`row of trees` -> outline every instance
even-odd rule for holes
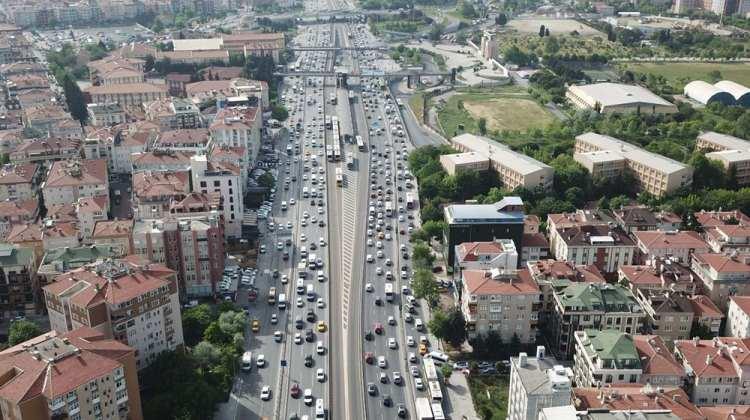
[[[238,367],[237,364],[244,345],[244,331],[247,321],[245,314],[230,304],[223,304],[214,309],[205,304],[183,311],[182,317],[184,338],[187,351],[164,352],[142,372],[140,380],[145,418],[155,418],[204,419],[213,417],[217,404],[227,400]]]

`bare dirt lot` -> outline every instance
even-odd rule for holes
[[[491,130],[515,130],[524,131],[531,128],[543,127],[553,121],[554,117],[546,110],[531,99],[526,99],[507,97],[498,97],[479,101],[464,100],[464,107],[474,119],[486,118],[487,122],[487,127]]]
[[[550,34],[569,34],[576,30],[581,36],[588,37],[601,36],[605,35],[593,28],[571,19],[532,18],[523,18],[521,19],[514,19],[508,22],[508,26],[522,33],[538,33],[541,25],[543,25],[550,30]]]

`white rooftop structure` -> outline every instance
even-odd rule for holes
[[[706,105],[713,102],[719,102],[730,105],[735,103],[735,99],[733,95],[711,84],[701,80],[697,80],[689,83],[684,87],[684,95],[702,104]]]
[[[598,83],[594,84],[569,86],[566,97],[581,108],[597,109],[601,113],[614,112],[624,112],[638,110],[645,113],[669,113],[678,111],[676,106],[645,88],[640,86],[615,83]]]
[[[732,136],[711,131],[701,133],[697,138],[698,142],[705,144],[705,148],[711,148],[717,150],[750,150],[750,141],[745,140]]]
[[[203,38],[199,39],[176,39],[172,40],[174,51],[195,51],[218,50],[222,48],[223,44],[223,40],[220,38]]]
[[[714,86],[722,90],[731,94],[737,102],[739,104],[746,106],[750,103],[750,88],[740,84],[733,81],[725,80],[717,82]]]
[[[664,172],[674,172],[683,170],[689,166],[670,158],[654,153],[645,150],[626,142],[607,135],[598,134],[598,133],[589,132],[577,136],[576,139],[581,139],[591,144],[595,144],[599,149],[618,152],[626,158],[640,163],[650,167],[658,168]]]

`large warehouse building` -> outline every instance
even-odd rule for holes
[[[677,112],[677,107],[659,96],[640,86],[612,83],[598,83],[596,84],[570,86],[566,93],[566,98],[577,107],[581,109],[591,109],[601,113],[628,113],[633,112],[645,114],[664,114]]]
[[[750,107],[750,89],[745,86],[735,82],[726,80],[715,83],[715,87],[716,87],[731,94],[734,97],[736,104],[745,107]]]
[[[722,81],[714,85],[701,80],[697,80],[689,83],[684,87],[684,95],[691,99],[704,105],[708,105],[717,102],[726,105],[736,105],[735,95],[721,86]],[[728,82],[733,84],[741,87],[742,86],[732,82]]]

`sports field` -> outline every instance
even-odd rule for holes
[[[507,26],[513,28],[522,33],[538,34],[541,24],[550,29],[550,34],[558,35],[569,34],[576,30],[580,35],[585,37],[604,36],[601,32],[591,27],[572,19],[529,18],[531,19],[513,19],[508,22]]]
[[[666,78],[677,90],[681,90],[687,83],[693,80],[704,80],[709,82],[713,81],[709,74],[713,71],[719,71],[722,79],[731,80],[746,86],[750,86],[750,64],[700,63],[629,63],[624,66],[629,70],[640,73],[650,73]]]

